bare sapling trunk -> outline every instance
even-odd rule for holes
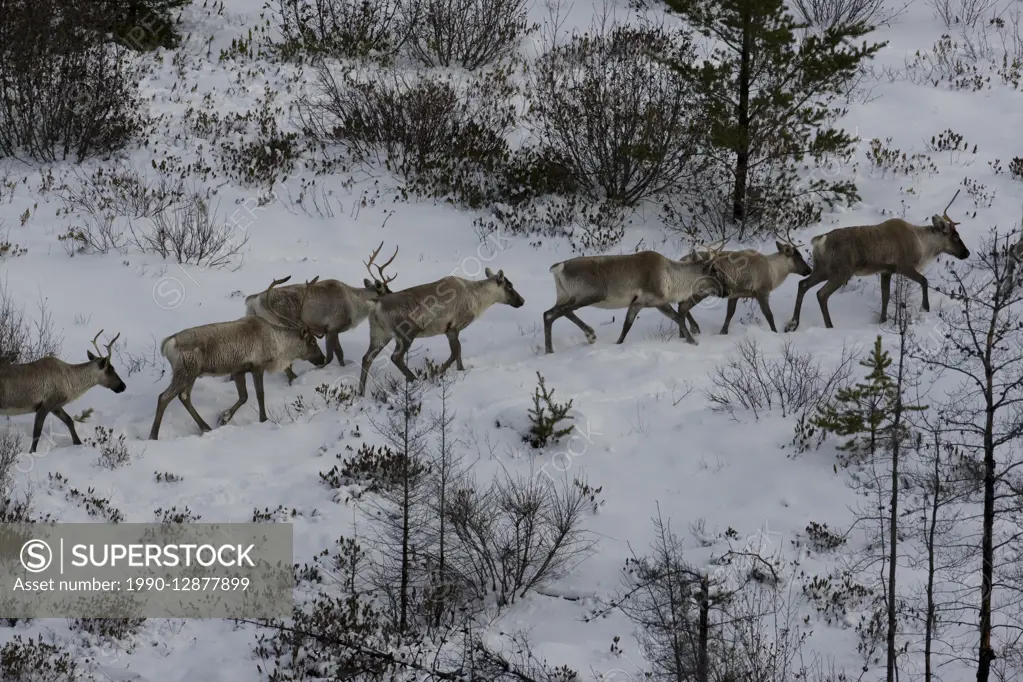
[[[996,580],[996,548],[1006,542],[998,530],[998,520],[1009,513],[1012,480],[1023,461],[1016,444],[1023,435],[1023,422],[1017,417],[1023,406],[1023,318],[1019,311],[1023,296],[1018,274],[1013,267],[1012,235],[1003,236],[994,228],[972,261],[958,268],[949,267],[949,284],[937,289],[952,301],[939,312],[944,326],[945,342],[937,349],[921,352],[921,358],[958,381],[955,388],[946,395],[943,410],[948,433],[956,438],[955,447],[980,467],[982,498],[980,562],[981,589],[979,594],[977,682],[988,682],[996,655],[994,647],[993,588],[1002,581]]]
[[[894,406],[892,418],[891,449],[891,475],[889,525],[890,560],[888,567],[888,587],[886,649],[886,682],[896,682],[896,662],[897,654],[896,639],[898,630],[897,621],[897,572],[899,541],[899,518],[900,462],[904,437],[904,408],[903,393],[910,328],[910,317],[905,298],[905,288],[901,287],[896,304],[901,309],[897,324],[899,335],[899,354],[894,385]]]

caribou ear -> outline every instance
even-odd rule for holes
[[[94,361],[94,360],[98,359],[98,356],[94,355],[91,351],[87,351],[87,356],[90,361]]]
[[[791,252],[789,246],[779,241],[776,241],[776,247],[778,251],[782,253],[787,255]]]
[[[485,274],[487,278],[493,278],[494,274],[492,270],[488,267],[485,270]]]
[[[942,217],[937,215],[933,215],[931,220],[934,228],[944,234],[949,234],[951,227],[947,221]]]
[[[375,286],[374,282],[367,278],[364,278],[364,286],[367,288],[375,288]]]

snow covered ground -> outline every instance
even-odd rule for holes
[[[799,331],[775,336],[744,302],[727,338],[718,334],[725,307],[712,299],[693,311],[703,330],[698,347],[684,344],[656,311],[642,312],[624,345],[615,345],[624,311],[581,310],[578,314],[598,332],[593,346],[564,318],[554,325],[554,355],[543,356],[542,314],[555,300],[549,265],[572,255],[569,245],[551,239],[534,249],[524,239],[496,235],[481,243],[471,226],[475,214],[428,202],[359,204],[366,186],[332,186],[333,217],[309,215],[282,200],[253,211],[242,266],[234,271],[181,265],[137,253],[68,256],[58,239],[73,219],[55,214],[60,202],[37,194],[38,170],[14,164],[10,178],[28,178],[0,208],[0,238],[28,249],[26,254],[0,261],[0,274],[13,297],[31,313],[42,298],[63,336],[63,359],[81,362],[97,330],[121,334],[115,358],[129,389],[120,396],[96,387],[68,410],[95,409],[78,433],[85,439],[101,424],[127,437],[132,463],[112,470],[97,466],[95,449],[71,446],[63,426],[51,418],[48,426],[59,447],[22,458],[19,490],[33,490],[36,509],[64,522],[96,521],[47,480],[58,471],[80,490],[93,487],[130,521],[153,521],[156,508],[187,507],[205,521],[251,521],[254,508],[294,508],[295,563],[303,563],[352,529],[359,514],[319,481],[346,444],[376,439],[369,421],[376,406],[368,399],[347,410],[317,409],[288,417],[286,405],[314,398],[315,386],[354,378],[368,339],[366,325],[341,337],[347,364],[318,370],[300,361],[294,386],[277,374],[265,381],[270,422],[258,423],[254,394],[230,424],[202,437],[177,401],[168,408],[158,442],[147,441],[158,394],[169,382],[162,359],[127,377],[124,354],[152,356],[159,340],[186,327],[237,318],[244,312],[243,295],[264,289],[274,277],[336,278],[356,284],[367,274],[361,262],[382,239],[384,256],[400,244],[394,287],[412,286],[452,274],[478,279],[484,268],[503,269],[527,302],[521,309],[496,305],[461,335],[466,369],[453,387],[453,409],[484,446],[474,471],[481,480],[501,471],[580,477],[601,488],[604,503],[588,523],[598,535],[598,551],[550,591],[582,597],[577,602],[533,594],[506,613],[494,632],[528,628],[537,650],[548,662],[609,679],[640,679],[645,668],[631,625],[620,613],[585,624],[594,596],[612,594],[631,548],[642,553],[653,538],[651,519],[659,509],[692,548],[690,559],[698,563],[723,550],[720,543],[701,546],[688,527],[702,518],[710,534],[734,528],[738,534],[792,554],[792,541],[813,521],[840,528],[849,523],[854,497],[829,448],[791,457],[792,420],[772,413],[757,419],[713,412],[704,397],[709,372],[749,337],[775,356],[786,339],[828,365],[837,362],[844,346],[866,348],[878,332],[878,279],[856,280],[830,300],[835,329],[825,330],[814,296],[807,297]],[[916,0],[875,38],[891,41],[874,62],[879,78],[864,85],[871,95],[852,102],[843,123],[862,139],[853,162],[836,170],[856,179],[863,201],[850,210],[837,210],[797,237],[804,240],[838,226],[878,222],[892,214],[922,223],[942,209],[966,177],[986,186],[992,200],[975,202],[964,190],[950,212],[971,250],[992,225],[1008,229],[1018,223],[1023,185],[988,165],[996,159],[1007,166],[1023,117],[1023,94],[993,77],[990,88],[975,92],[880,75],[882,66],[904,69],[917,50],[928,51],[945,29],[925,0]],[[130,670],[153,682],[260,680],[251,652],[254,630],[219,621],[150,619],[131,649],[103,649],[71,632],[64,620],[40,620],[0,630],[0,643],[13,636],[43,633],[102,665],[114,680]],[[279,75],[260,74],[217,61],[217,53],[259,19],[259,0],[227,0],[221,15],[195,7],[185,10],[184,28],[193,33],[183,65],[172,66],[170,56],[144,86],[154,112],[165,115],[165,130],[130,158],[138,168],[171,149],[194,154],[196,144],[180,138],[184,108],[215,92],[217,111],[245,111]],[[494,428],[495,421],[527,413],[538,370],[561,399],[572,397],[580,431],[556,453],[535,454],[509,429]],[[928,154],[938,170],[910,175],[883,174],[867,160],[873,137],[905,152]],[[808,647],[855,672],[858,660],[853,632],[816,623]],[[208,421],[234,401],[233,383],[202,378],[193,392],[194,405]],[[628,253],[639,241],[674,257],[684,244],[654,223],[631,228],[619,250]],[[930,138],[950,128],[963,136],[976,153],[928,152]],[[791,315],[797,280],[793,275],[770,299],[780,328]],[[447,340],[439,337],[417,341],[410,365],[447,358]],[[254,193],[228,185],[218,191],[222,216],[253,203]],[[569,20],[586,26],[593,11],[592,0],[576,0]],[[921,334],[935,327],[942,297],[931,290],[932,313],[922,315]],[[31,417],[16,417],[0,426],[31,434]],[[153,472],[173,472],[184,480],[173,485],[155,481]],[[281,198],[298,191],[298,177],[276,188]],[[826,560],[804,563],[806,572],[827,572]],[[386,350],[376,371],[396,374]],[[966,679],[966,671],[947,670],[944,680]],[[617,634],[623,655],[609,653]],[[745,246],[773,251],[770,243]]]

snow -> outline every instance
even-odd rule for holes
[[[359,204],[371,181],[349,188],[328,179],[335,203],[331,219],[306,214],[279,201],[253,211],[243,263],[237,270],[182,266],[134,252],[68,256],[57,239],[78,217],[55,215],[60,202],[34,194],[38,170],[13,164],[11,178],[29,178],[0,209],[1,237],[28,249],[28,254],[0,261],[0,271],[11,295],[31,312],[44,299],[64,339],[62,359],[81,362],[96,330],[121,334],[117,352],[152,356],[161,339],[183,328],[240,317],[245,296],[288,274],[294,283],[317,276],[361,283],[366,255],[383,239],[385,255],[400,243],[395,287],[413,286],[451,274],[477,279],[484,268],[503,269],[527,302],[522,309],[496,305],[461,335],[466,372],[458,374],[451,406],[484,446],[473,471],[483,481],[501,471],[586,478],[605,502],[588,523],[598,534],[598,551],[547,592],[577,599],[532,594],[503,615],[494,633],[527,628],[538,652],[546,661],[610,680],[639,680],[645,668],[632,625],[619,613],[583,624],[595,596],[608,596],[619,584],[623,561],[650,544],[657,507],[692,549],[690,560],[704,563],[723,546],[700,547],[689,526],[703,518],[711,535],[734,527],[741,538],[758,538],[791,555],[793,541],[812,520],[843,528],[856,501],[829,448],[794,457],[783,446],[792,439],[792,420],[773,414],[733,417],[712,411],[701,393],[710,386],[708,372],[735,352],[735,343],[754,338],[772,358],[786,339],[828,365],[837,361],[844,346],[867,347],[878,333],[879,291],[876,277],[854,281],[830,300],[835,329],[825,329],[814,296],[807,296],[799,331],[776,336],[763,321],[750,326],[743,303],[727,337],[718,335],[725,305],[710,299],[693,311],[703,330],[698,347],[685,344],[657,311],[642,312],[623,346],[615,344],[624,312],[583,308],[578,315],[598,332],[597,344],[587,345],[581,331],[564,318],[554,324],[554,355],[543,356],[542,312],[555,300],[549,265],[574,254],[566,243],[546,238],[538,249],[517,237],[495,236],[482,243],[470,227],[475,214],[428,202]],[[318,409],[290,418],[286,408],[300,396],[310,402],[317,384],[355,381],[369,331],[363,326],[340,337],[347,364],[317,370],[299,361],[294,386],[281,373],[265,379],[269,422],[258,423],[254,391],[231,423],[203,436],[177,401],[167,409],[158,442],[147,441],[158,394],[170,381],[163,360],[130,377],[116,364],[129,389],[121,396],[97,387],[67,408],[73,414],[92,407],[92,417],[78,429],[83,440],[100,424],[126,435],[133,461],[112,471],[98,466],[90,446],[72,447],[63,426],[51,416],[48,425],[59,447],[23,458],[18,490],[34,490],[37,511],[66,522],[97,521],[47,482],[58,471],[80,490],[92,486],[130,521],[151,522],[155,509],[187,506],[205,521],[251,521],[253,508],[294,508],[294,561],[302,564],[359,525],[359,513],[318,480],[345,446],[376,438],[369,421],[377,407],[368,398],[345,410]],[[835,227],[877,222],[892,214],[922,223],[946,204],[966,176],[994,191],[992,206],[974,206],[964,191],[950,210],[968,247],[974,250],[991,225],[1007,229],[1018,223],[1022,184],[987,165],[998,157],[1005,168],[1016,150],[1004,146],[1021,127],[1023,95],[995,78],[990,89],[974,92],[878,78],[868,101],[852,103],[842,125],[862,138],[852,164],[837,170],[856,179],[863,202],[825,215],[821,223],[797,236],[804,242]],[[0,630],[0,641],[46,632],[82,656],[92,656],[111,680],[252,682],[260,679],[251,652],[255,629],[220,621],[149,619],[129,653],[123,644],[107,648],[80,639],[63,620],[40,620]],[[184,28],[194,32],[180,73],[168,53],[144,87],[165,127],[149,147],[130,155],[137,167],[172,150],[188,160],[197,146],[178,137],[184,108],[215,92],[217,112],[246,111],[278,75],[217,62],[217,53],[259,19],[260,0],[226,0],[224,14],[211,16],[197,6],[186,11]],[[514,429],[493,426],[525,417],[539,370],[560,400],[572,398],[579,431],[557,449],[538,455],[528,451]],[[906,177],[872,171],[865,155],[873,137],[909,153],[926,152],[925,143],[948,127],[964,135],[977,154],[930,153],[939,172]],[[928,4],[918,0],[890,26],[870,37],[891,41],[874,63],[901,69],[916,50],[928,50],[945,30]],[[815,624],[809,646],[853,672],[858,664],[852,631]],[[204,377],[192,392],[196,409],[210,422],[236,399],[232,382]],[[654,223],[628,231],[619,252],[628,252],[641,240],[668,255],[681,255],[681,242]],[[798,277],[792,276],[770,298],[779,329],[791,315]],[[447,340],[442,336],[416,342],[409,365],[447,358]],[[219,190],[221,216],[254,203],[254,192],[228,185]],[[919,333],[933,333],[943,299],[931,288],[931,313],[923,315]],[[569,24],[587,27],[598,7],[576,1]],[[31,436],[32,417],[14,417],[2,425]],[[807,573],[830,569],[823,554],[802,564]],[[376,364],[378,372],[397,374],[386,349]],[[276,189],[282,198],[300,191],[297,176]],[[155,482],[153,472],[173,472],[185,480],[172,484]],[[966,668],[944,671],[944,680],[967,679]],[[623,655],[608,653],[617,634]],[[533,20],[543,21],[547,13],[538,2]],[[771,242],[747,247],[774,250]],[[291,96],[281,89],[279,106]]]

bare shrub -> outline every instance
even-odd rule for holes
[[[795,595],[783,593],[775,586],[752,581],[729,600],[723,635],[723,649],[718,667],[720,679],[727,679],[770,682],[787,682],[791,680],[810,680],[813,669],[803,663],[803,646],[811,632],[801,625]],[[841,682],[841,677],[831,682]]]
[[[741,219],[734,219],[734,178],[730,171],[719,166],[707,168],[690,186],[688,191],[669,196],[664,204],[664,220],[668,227],[683,233],[691,239],[702,241],[763,239],[779,233],[779,225],[789,232],[819,222],[825,205],[832,207],[840,200],[833,191],[837,185],[855,191],[852,185],[833,184],[829,187],[806,182],[799,169],[790,164],[780,163],[766,155],[753,155],[744,198],[745,211]],[[850,157],[833,159],[837,165],[850,162]]]
[[[63,160],[71,156],[78,160],[119,149],[141,134],[150,125],[137,88],[144,67],[127,49],[103,42],[106,25],[99,9],[88,0],[41,0],[34,2],[19,0],[0,0],[0,75],[0,156],[26,157],[41,161]]]
[[[280,55],[289,59],[304,53],[342,58],[374,57],[388,59],[396,55],[404,44],[408,22],[402,13],[403,7],[401,0],[273,0],[264,6],[270,11],[271,21],[281,33],[282,42],[272,46]]]
[[[14,258],[25,255],[28,249],[10,241],[9,230],[7,234],[0,238],[0,262],[7,258]],[[4,224],[0,222],[0,229]]]
[[[811,633],[798,623],[801,597],[793,592],[789,576],[798,563],[784,558],[769,541],[750,535],[740,547],[729,538],[739,538],[732,528],[717,537],[727,540],[729,548],[712,562],[718,566],[713,571],[687,560],[685,544],[659,512],[654,520],[655,538],[647,555],[627,558],[624,569],[625,583],[610,600],[601,599],[602,605],[587,620],[606,616],[611,610],[620,610],[637,628],[637,639],[651,670],[646,676],[652,680],[712,680],[739,682],[789,682],[793,680],[816,680],[820,682],[845,682],[844,672],[827,678],[817,662],[805,663],[803,645]]]
[[[143,253],[155,253],[178,262],[211,267],[226,267],[234,264],[249,237],[236,238],[234,226],[218,219],[216,206],[211,210],[209,204],[210,190],[186,190],[184,181],[161,173],[153,184],[135,170],[100,171],[89,177],[78,177],[78,184],[70,184],[60,189],[64,215],[73,215],[79,220],[58,237],[69,256],[86,251],[105,253],[133,246]]]
[[[550,48],[530,69],[528,119],[544,153],[560,162],[569,178],[580,190],[593,199],[607,198],[629,207],[646,198],[683,187],[706,165],[697,151],[704,134],[702,125],[693,117],[692,92],[684,78],[666,64],[687,61],[692,55],[692,42],[687,34],[662,28],[609,25],[605,22],[589,34],[572,36],[566,44]]]
[[[26,318],[23,308],[14,301],[4,284],[0,282],[0,364],[21,363],[30,362],[49,355],[58,355],[61,349],[62,339],[54,332],[52,317],[43,300],[39,304],[39,313],[37,318],[31,321]]]
[[[168,524],[186,524],[197,523],[201,520],[202,516],[193,512],[186,504],[182,510],[178,510],[176,506],[173,506],[168,509],[159,508],[154,511],[154,516],[159,523]]]
[[[843,545],[847,542],[847,538],[843,535],[830,530],[826,523],[822,524],[812,521],[805,528],[807,540],[811,548],[818,552],[826,552],[833,551]]]
[[[30,499],[19,501],[15,499],[14,488],[17,464],[20,456],[25,450],[25,446],[21,433],[13,429],[8,429],[0,433],[0,523],[11,523],[28,522],[31,510]]]
[[[95,428],[95,435],[83,441],[87,444],[100,451],[96,462],[101,467],[112,470],[129,463],[132,458],[127,446],[126,437],[123,433],[115,438],[112,429],[99,425]]]
[[[0,492],[5,492],[11,488],[15,474],[15,467],[19,455],[23,450],[23,441],[20,432],[9,430],[0,434]]]
[[[934,9],[937,16],[949,28],[954,27],[975,28],[978,22],[991,10],[997,5],[996,0],[928,0],[928,4]]]
[[[363,443],[355,455],[344,459],[339,453],[338,458],[343,460],[340,467],[335,466],[328,472],[320,472],[321,479],[335,489],[347,486],[361,486],[361,492],[393,491],[398,488],[409,465],[405,456],[385,446],[373,446]]]
[[[76,169],[73,174],[73,180],[61,186],[57,193],[64,206],[56,212],[75,221],[58,239],[70,257],[83,252],[103,253],[122,250],[130,241],[125,229],[125,221],[154,217],[167,209],[184,196],[184,181],[167,173],[158,171],[155,178],[150,178],[148,173],[129,166],[124,167],[98,168],[91,174],[85,174]]]
[[[255,185],[271,188],[279,178],[290,174],[300,159],[303,149],[299,134],[293,131],[283,131],[279,123],[284,111],[283,107],[274,105],[279,93],[267,85],[258,107],[241,114],[233,112],[222,117],[214,111],[210,112],[211,135],[207,138],[219,146],[221,169],[242,186]],[[245,138],[230,132],[249,131],[253,126],[256,133]]]
[[[987,50],[982,44],[970,40],[964,33],[962,37],[964,44],[954,41],[949,34],[943,34],[933,45],[930,51],[917,51],[912,58],[907,58],[905,64],[906,79],[915,84],[928,84],[936,88],[945,82],[950,89],[975,92],[990,89],[992,81],[989,72],[993,70],[1007,83],[1017,86],[1021,75],[1019,63],[1001,63],[979,56]]]
[[[1009,11],[1006,18],[996,17],[988,24],[972,30],[964,29],[959,34],[958,40],[954,40],[948,33],[944,34],[935,42],[930,50],[918,51],[905,60],[905,78],[915,84],[927,84],[937,87],[944,83],[951,89],[973,92],[991,89],[994,74],[1005,84],[1017,90],[1023,80],[1023,13]],[[1001,45],[995,44],[990,34],[992,27]],[[996,174],[1001,170],[995,169]]]
[[[450,77],[420,74],[409,76],[396,72],[363,74],[363,79],[345,73],[338,79],[326,64],[317,66],[318,93],[299,101],[298,110],[302,127],[309,134],[325,142],[340,142],[354,162],[369,170],[383,168],[405,181],[406,191],[432,197],[452,196],[469,206],[480,206],[493,192],[492,174],[509,157],[506,136],[515,122],[515,111],[510,99],[515,90],[506,71],[498,70],[467,82],[459,82]]]
[[[885,22],[891,18],[884,13],[885,5],[885,0],[792,0],[797,15],[803,22],[817,28],[826,29],[837,25],[862,23],[870,26]]]
[[[41,520],[49,520],[49,514],[43,519],[34,518],[31,490],[27,490],[17,496],[15,492],[15,479],[19,458],[26,448],[24,441],[20,432],[13,429],[9,429],[0,433],[0,524],[31,523]]]
[[[427,0],[423,2],[407,0],[407,12],[410,22],[407,48],[413,58],[428,67],[444,67],[459,66],[471,70],[492,64],[513,54],[525,36],[539,28],[536,24],[528,25],[528,12],[531,3],[526,0]]]
[[[5,682],[78,682],[86,677],[72,654],[61,650],[61,647],[46,643],[41,634],[36,641],[30,637],[26,642],[20,634],[16,634],[0,650],[0,668]]]
[[[829,399],[837,389],[847,384],[852,372],[852,364],[855,356],[844,347],[838,363],[831,369],[826,368],[808,352],[798,352],[790,341],[784,342],[780,357],[767,359],[757,341],[745,339],[736,344],[737,353],[724,364],[716,367],[709,375],[714,387],[704,393],[713,409],[734,413],[736,408],[749,411],[758,419],[761,413],[777,408],[781,410],[782,416],[791,416],[812,410]]]
[[[99,638],[107,643],[114,643],[134,637],[145,623],[146,618],[138,616],[123,618],[69,618],[69,629],[76,632],[87,633]]]
[[[260,662],[259,670],[266,670],[271,679],[290,680],[303,680],[346,675],[347,671],[358,670],[371,679],[386,679],[393,660],[388,653],[399,646],[398,637],[386,626],[384,617],[368,599],[356,594],[348,594],[336,598],[319,594],[303,609],[296,608],[292,618],[268,621],[260,624],[270,632],[258,634],[253,653]]]
[[[491,217],[475,219],[473,226],[481,241],[498,230],[517,235],[541,238],[530,243],[536,247],[542,238],[569,237],[573,250],[583,253],[604,252],[620,243],[628,222],[628,209],[613,200],[594,201],[575,194],[560,194],[538,197],[534,195],[552,191],[546,180],[532,186],[508,184],[502,196],[511,199],[509,195],[528,196],[528,200],[516,201],[510,205],[496,205],[491,207]]]
[[[352,679],[388,680],[411,679],[433,682],[468,679],[496,682],[578,682],[580,675],[566,666],[553,667],[538,655],[523,634],[511,635],[506,646],[495,646],[494,638],[465,615],[437,636],[428,637],[415,630],[400,632],[389,626],[370,600],[351,595],[335,598],[318,595],[305,610],[296,610],[292,619],[256,622],[268,632],[257,635],[253,651],[259,662],[258,667],[273,680]],[[466,674],[466,666],[471,666],[471,675]]]
[[[233,225],[217,220],[217,206],[211,212],[207,200],[198,193],[191,193],[180,203],[156,214],[151,218],[152,228],[147,230],[131,226],[132,238],[137,248],[144,252],[154,252],[165,258],[172,258],[179,263],[186,263],[213,268],[229,267],[240,257],[241,251],[248,242],[248,234],[238,240]]]
[[[296,609],[291,619],[259,622],[271,632],[258,636],[254,650],[261,669],[272,679],[351,678],[393,679],[452,680],[468,677],[493,682],[573,682],[580,677],[568,668],[551,668],[535,657],[524,637],[511,637],[512,654],[496,649],[484,623],[526,590],[538,587],[566,572],[592,545],[580,526],[598,492],[578,483],[560,489],[543,476],[492,482],[483,488],[468,476],[451,429],[455,419],[448,403],[450,383],[440,382],[440,412],[426,416],[422,400],[432,381],[388,381],[381,389],[387,404],[381,420],[370,422],[387,444],[382,448],[365,446],[346,465],[349,478],[374,486],[366,496],[372,551],[349,536],[339,538],[334,552],[327,548],[317,554],[312,565],[296,566],[296,578],[304,583],[330,583],[330,593],[320,588],[314,598]],[[324,478],[341,481],[340,472]]]
[[[71,216],[82,213],[98,216],[122,216],[134,219],[150,218],[167,209],[184,196],[184,182],[179,178],[173,178],[163,173],[158,173],[151,179],[148,172],[129,165],[125,167],[98,168],[91,174],[84,174],[76,168],[73,173],[76,181],[60,187],[59,196],[63,204],[63,210],[58,210],[58,215]]]
[[[146,371],[150,368],[158,365],[157,359],[161,357],[159,352],[158,343],[154,340],[151,344],[146,352],[140,353],[135,353],[115,347],[114,352],[117,358],[117,366],[130,377]]]
[[[1014,157],[1009,165],[1010,176],[1015,180],[1019,180],[1023,181],[1023,157]]]
[[[590,503],[578,487],[566,485],[559,487],[549,478],[540,476],[514,478],[509,475],[484,488],[471,484],[455,489],[447,514],[453,547],[448,548],[448,561],[456,582],[476,599],[484,603],[494,599],[499,606],[510,604],[530,590],[539,588],[558,578],[588,554],[593,543],[582,527]]]
[[[66,229],[64,233],[56,237],[62,244],[68,256],[73,257],[77,254],[88,252],[102,254],[123,249],[127,242],[127,238],[122,224],[113,216],[101,214],[82,213],[77,215],[78,221]]]

